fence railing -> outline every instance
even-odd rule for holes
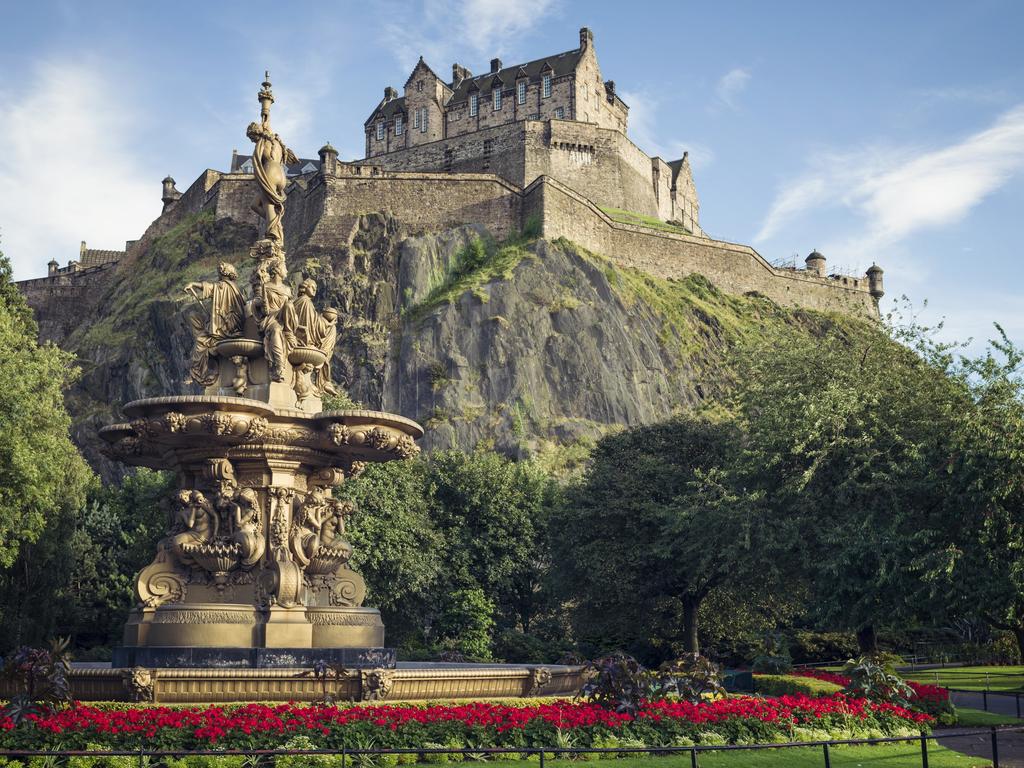
[[[340,768],[361,768],[373,764],[374,756],[407,754],[426,755],[442,754],[457,755],[470,762],[486,760],[486,756],[513,754],[536,757],[540,768],[553,759],[594,754],[631,754],[660,756],[689,755],[691,768],[699,768],[701,754],[708,752],[737,752],[801,748],[820,748],[823,768],[831,768],[832,748],[843,746],[863,746],[902,743],[918,744],[921,768],[929,768],[929,743],[943,739],[988,736],[991,744],[991,766],[999,768],[999,738],[1001,734],[1024,732],[1024,727],[993,727],[993,728],[951,733],[923,733],[914,736],[757,744],[638,747],[477,747],[385,748],[347,748],[333,749],[149,750],[142,745],[136,750],[0,750],[0,758],[16,759],[37,757],[52,759],[82,757],[137,757],[141,768],[146,768],[154,758],[177,758],[187,755],[259,757],[298,756],[340,756]]]

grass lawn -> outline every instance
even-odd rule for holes
[[[1005,725],[1011,725],[1018,726],[1024,724],[1024,720],[1018,719],[1012,716],[963,707],[957,707],[958,727],[987,727]]]
[[[703,768],[822,768],[824,763],[822,747],[809,747],[772,750],[740,750],[699,753],[699,765]],[[854,746],[831,748],[831,766],[835,768],[853,768],[857,766],[885,768],[921,768],[921,749],[916,743],[873,746]],[[580,768],[584,765],[606,765],[610,768],[691,768],[689,753],[668,757],[630,758],[586,762],[559,760],[545,761],[545,765],[561,768]],[[932,741],[928,751],[930,768],[981,768],[992,764],[987,760],[971,757],[937,746]]]
[[[974,667],[951,668],[902,672],[903,676],[911,680],[950,688],[972,690],[1024,691],[1024,666],[978,666]]]

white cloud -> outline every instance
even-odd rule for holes
[[[86,240],[92,248],[123,249],[125,240],[138,237],[161,210],[159,175],[131,155],[129,133],[136,127],[137,117],[127,106],[126,90],[108,79],[95,67],[81,61],[47,61],[36,68],[30,82],[23,89],[0,94],[5,107],[0,113],[0,144],[5,148],[0,157],[0,245],[13,263],[17,279],[44,275],[47,261],[52,257],[62,264],[78,256],[79,240]]]
[[[385,40],[402,67],[410,70],[420,55],[443,77],[447,77],[446,67],[456,60],[471,68],[485,64],[493,57],[508,54],[519,39],[552,13],[556,7],[557,0],[423,0],[421,18],[410,20],[408,8],[401,12],[402,22],[385,26]],[[467,50],[488,60],[479,62],[464,62]]]
[[[662,102],[661,98],[644,91],[620,91],[620,96],[629,107],[629,123],[628,132],[632,140],[647,153],[653,156],[658,156],[667,161],[678,159],[685,152],[689,152],[690,165],[696,170],[707,166],[714,161],[715,153],[709,146],[698,142],[689,142],[677,139],[663,140],[658,126],[665,125],[671,128],[674,124],[667,121],[659,123],[658,114]]]
[[[847,257],[870,254],[895,245],[919,230],[938,228],[961,220],[972,208],[1024,169],[1024,104],[1001,115],[991,126],[970,136],[958,143],[932,150],[879,148],[815,155],[805,173],[781,187],[755,239],[758,243],[776,236],[798,216],[829,208],[845,209],[857,216],[856,234],[834,245]]]
[[[737,98],[746,88],[751,78],[751,73],[747,68],[737,67],[729,71],[718,80],[715,91],[717,105],[727,107],[733,110],[738,109]]]

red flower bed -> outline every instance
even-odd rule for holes
[[[909,700],[910,704],[946,724],[952,724],[955,720],[955,711],[951,701],[949,691],[943,687],[909,681],[905,681],[913,693]],[[796,676],[813,678],[837,684],[845,687],[850,681],[849,677],[836,673],[811,669],[805,669],[792,672]]]
[[[788,735],[796,725],[849,730],[858,721],[863,727],[888,732],[929,726],[932,717],[893,705],[837,695],[823,697],[783,696],[775,698],[735,697],[697,703],[663,700],[647,702],[636,716],[613,712],[590,703],[562,701],[536,705],[511,706],[478,702],[460,705],[352,707],[250,704],[233,708],[216,707],[176,709],[158,707],[109,710],[78,704],[66,710],[32,716],[16,728],[9,720],[0,721],[0,747],[39,748],[53,744],[125,747],[141,743],[167,749],[209,746],[252,748],[279,746],[293,735],[307,735],[323,747],[334,747],[370,736],[378,746],[417,747],[429,742],[501,747],[552,746],[558,731],[573,730],[585,746],[607,736],[637,739],[653,745],[668,744],[680,738],[696,738],[711,730],[731,741],[750,739],[769,741]]]

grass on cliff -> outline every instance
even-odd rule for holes
[[[522,233],[500,243],[476,236],[457,253],[453,260],[451,269],[433,289],[419,302],[404,310],[404,318],[413,323],[419,322],[438,306],[451,303],[468,291],[476,292],[492,280],[501,279],[510,280],[515,267],[530,254],[526,246],[538,238],[534,227],[528,226]]]
[[[228,261],[237,265],[247,258],[247,250],[252,241],[252,228],[225,220],[216,221],[212,211],[205,211],[185,218],[178,224],[152,240],[130,264],[123,264],[102,299],[102,316],[97,323],[81,326],[69,340],[74,349],[121,346],[138,336],[140,328],[148,327],[145,320],[154,301],[177,299],[184,295],[180,292],[188,282],[198,280],[216,281],[217,264],[221,261]],[[245,285],[246,274],[240,269],[239,285]]]
[[[630,211],[608,207],[600,207],[601,211],[614,221],[651,228],[678,234],[693,234],[690,230],[683,226],[663,221],[655,217]]]

